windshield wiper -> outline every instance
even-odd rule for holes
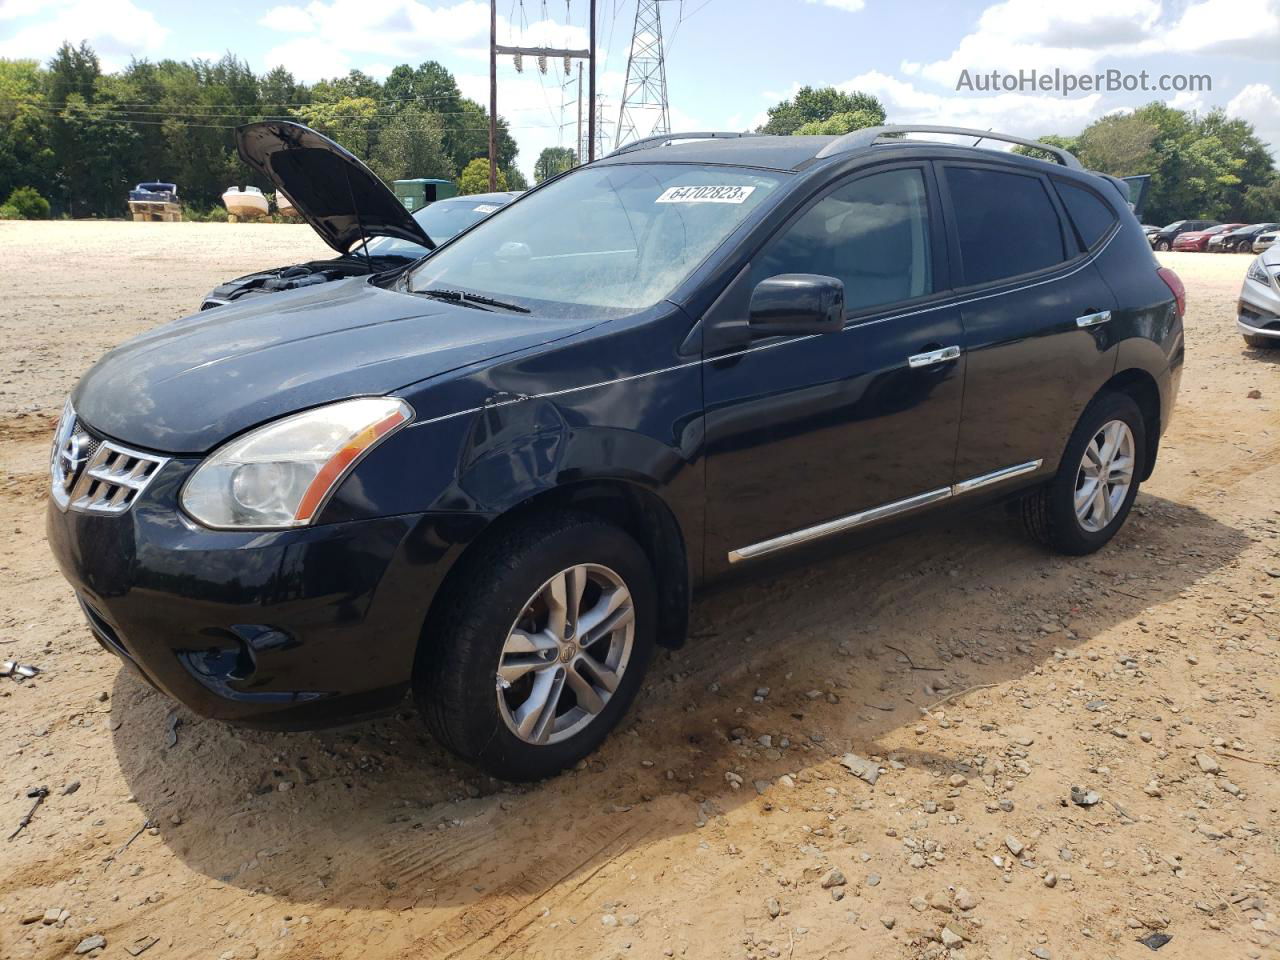
[[[461,290],[441,289],[424,289],[413,292],[466,306],[474,306],[478,308],[491,307],[524,314],[532,313],[530,309],[520,305]]]

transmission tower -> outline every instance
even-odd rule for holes
[[[669,109],[659,0],[637,0],[636,16],[618,125],[615,148],[646,135],[670,133]]]

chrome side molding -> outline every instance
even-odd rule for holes
[[[1029,473],[1033,472],[1041,467],[1043,463],[1043,458],[1004,468],[993,472],[969,479],[953,485],[952,489],[953,495],[958,495]]]
[[[893,502],[786,534],[729,552],[728,557],[730,564],[751,559],[818,539],[875,521],[883,519],[949,498],[952,494],[950,487],[943,487],[905,499]]]
[[[898,515],[1038,470],[1043,464],[1043,459],[1037,459],[974,477],[948,487],[939,488],[785,534],[728,552],[730,565],[786,549]]]

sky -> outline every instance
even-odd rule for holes
[[[1249,121],[1280,159],[1280,0],[1003,0],[997,3],[884,0],[660,0],[672,130],[742,130],[763,123],[767,109],[806,84],[875,93],[886,106],[889,121],[968,126],[1026,136],[1076,133],[1096,118],[1156,100],[1203,111],[1216,106]],[[132,58],[215,59],[231,50],[260,72],[281,64],[305,82],[343,74],[353,67],[382,79],[395,64],[438,60],[454,73],[464,94],[487,105],[489,4],[480,0],[318,0],[278,3],[235,0],[195,3],[155,0],[0,0],[0,57],[48,59],[62,41],[88,40],[109,70]],[[499,108],[521,148],[517,163],[528,175],[542,147],[574,144],[577,89],[564,87],[561,64],[544,77],[527,57],[522,74],[504,57],[498,67]],[[1040,71],[1149,73],[1153,83],[1162,75],[1201,74],[1211,78],[1208,91],[982,92],[977,75],[1033,69]],[[587,46],[587,0],[498,0],[498,43],[579,48]],[[611,146],[618,119],[637,0],[597,0],[601,113]]]

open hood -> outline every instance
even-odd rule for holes
[[[244,162],[267,178],[292,200],[294,207],[332,248],[345,255],[365,237],[387,236],[405,240],[433,249],[435,245],[389,188],[358,158],[330,139],[305,126],[290,121],[263,121],[240,126],[235,131],[238,153]]]

